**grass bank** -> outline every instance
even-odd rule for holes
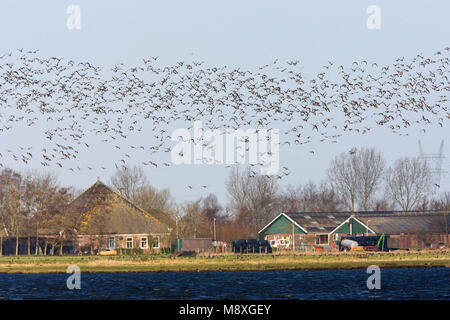
[[[84,272],[177,272],[200,271],[248,271],[281,270],[344,269],[365,268],[370,265],[377,265],[382,268],[393,267],[450,267],[450,250],[445,251],[437,251],[374,253],[364,252],[340,253],[280,254],[261,255],[249,254],[238,255],[230,254],[206,254],[193,257],[179,257],[174,259],[167,255],[110,256],[6,256],[0,257],[0,273],[65,273],[69,265],[77,265]]]

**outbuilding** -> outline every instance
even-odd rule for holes
[[[411,211],[407,212],[393,211],[382,212],[374,211],[372,212],[291,212],[281,213],[259,231],[259,237],[269,241],[272,247],[280,249],[310,250],[319,247],[336,248],[342,237],[352,235],[380,235],[385,234],[388,240],[388,247],[395,249],[404,249],[428,247],[436,247],[443,244],[448,245],[450,241],[448,234],[449,222],[447,218],[448,212],[434,211]]]

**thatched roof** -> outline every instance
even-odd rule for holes
[[[70,205],[71,209],[81,214],[83,218],[79,233],[90,234],[97,234],[101,233],[108,234],[116,233],[129,234],[133,233],[137,234],[148,233],[169,233],[168,226],[157,219],[150,214],[133,203],[123,195],[117,192],[102,182],[98,181],[72,201]]]

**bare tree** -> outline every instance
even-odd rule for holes
[[[303,210],[301,211],[307,211],[311,212],[320,211],[319,206],[320,206],[319,201],[319,192],[317,186],[313,181],[309,181],[303,188],[301,195],[302,202],[303,206]]]
[[[219,223],[225,221],[224,217],[221,215],[222,209],[218,202],[217,197],[213,194],[209,194],[207,197],[198,199],[199,200],[186,202],[181,207],[181,211],[182,215],[177,218],[177,232],[179,236],[190,237],[213,237],[213,224],[215,217],[220,219]]]
[[[133,198],[134,202],[142,208],[148,210],[171,210],[175,203],[173,198],[170,193],[170,190],[168,189],[159,190],[149,184],[136,190]]]
[[[285,189],[281,191],[277,198],[277,202],[276,206],[277,206],[279,212],[296,212],[303,211],[304,209],[302,193],[303,190],[301,185],[296,186],[288,185]]]
[[[317,184],[311,181],[310,181],[304,186],[298,185],[297,187],[289,186],[278,195],[277,208],[278,206],[278,212],[297,212],[304,211],[315,212],[338,211],[342,211],[342,203],[337,194],[329,185],[325,180]]]
[[[383,199],[379,199],[375,200],[373,207],[373,210],[376,211],[384,211],[393,210],[393,205],[385,198],[381,198]]]
[[[202,199],[201,206],[203,216],[205,216],[208,221],[211,222],[221,213],[222,209],[222,208],[219,203],[217,197],[213,194],[212,193]]]
[[[387,193],[392,199],[397,206],[406,211],[414,209],[423,202],[427,195],[431,192],[432,184],[432,176],[429,168],[426,162],[418,158],[410,158],[406,157],[400,159],[395,162],[393,167],[388,169],[385,180],[386,180],[386,189]]]
[[[201,207],[200,200],[196,201],[186,202],[181,206],[183,214],[178,220],[177,224],[178,232],[180,237],[191,237],[195,238],[200,237],[206,237],[210,234],[205,234],[204,230],[205,222],[201,212]]]
[[[382,180],[386,162],[380,152],[376,152],[375,149],[367,149],[363,148],[360,150],[356,151],[356,166],[358,182],[358,191],[359,205],[364,211],[368,211],[372,200]]]
[[[354,211],[357,203],[358,191],[358,175],[356,162],[357,162],[356,156],[343,153],[333,159],[330,167],[327,171],[327,175],[334,190],[338,193],[346,208],[351,211]]]
[[[334,189],[330,187],[326,181],[322,181],[318,188],[318,195],[317,200],[318,202],[316,206],[318,209],[318,211],[326,211],[330,212],[335,211],[343,211],[343,205],[337,194]]]
[[[338,193],[348,210],[355,211],[357,204],[363,211],[368,211],[372,200],[382,180],[385,165],[385,161],[380,153],[372,149],[360,148],[362,149],[343,153],[335,158],[332,162],[330,167],[327,172],[328,177],[333,188]]]
[[[438,199],[431,200],[430,209],[435,210],[450,211],[450,192],[445,192],[441,194],[440,195]]]
[[[158,190],[152,186],[148,185],[136,190],[135,194],[133,198],[134,203],[151,214],[160,221],[168,225],[173,228],[175,225],[176,212],[178,208],[176,203],[168,189]]]
[[[123,166],[117,170],[115,174],[111,177],[110,182],[112,186],[124,194],[128,199],[133,200],[136,195],[137,190],[147,185],[147,179],[145,175],[144,171],[142,167],[138,166],[131,167]]]
[[[445,241],[447,244],[447,246],[450,242],[449,235],[449,222],[450,200],[450,192],[443,192],[438,199],[432,201],[430,207],[431,205],[431,209],[443,211],[443,215],[444,219],[442,226],[443,226],[443,231],[445,232],[446,236]]]
[[[8,168],[6,168],[1,171],[0,176],[0,221],[7,237],[15,236],[16,242],[15,254],[19,255],[19,236],[25,231],[25,227],[27,227],[26,220],[27,207],[24,201],[24,195],[26,187],[25,181],[22,175]]]
[[[238,167],[234,167],[231,171],[226,185],[230,203],[229,207],[237,214],[241,215],[242,218],[246,219],[251,227],[254,236],[256,236],[258,231],[276,215],[276,205],[278,186],[274,177],[262,175],[253,175],[249,168],[241,172]]]

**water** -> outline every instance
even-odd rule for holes
[[[369,290],[366,285],[368,275],[365,269],[343,270],[279,271],[245,272],[196,272],[174,273],[111,273],[81,274],[81,290],[67,290],[66,281],[70,274],[0,274],[0,299],[169,299],[338,299],[443,299],[450,300],[450,268],[396,268],[396,269],[381,269],[381,290]]]

